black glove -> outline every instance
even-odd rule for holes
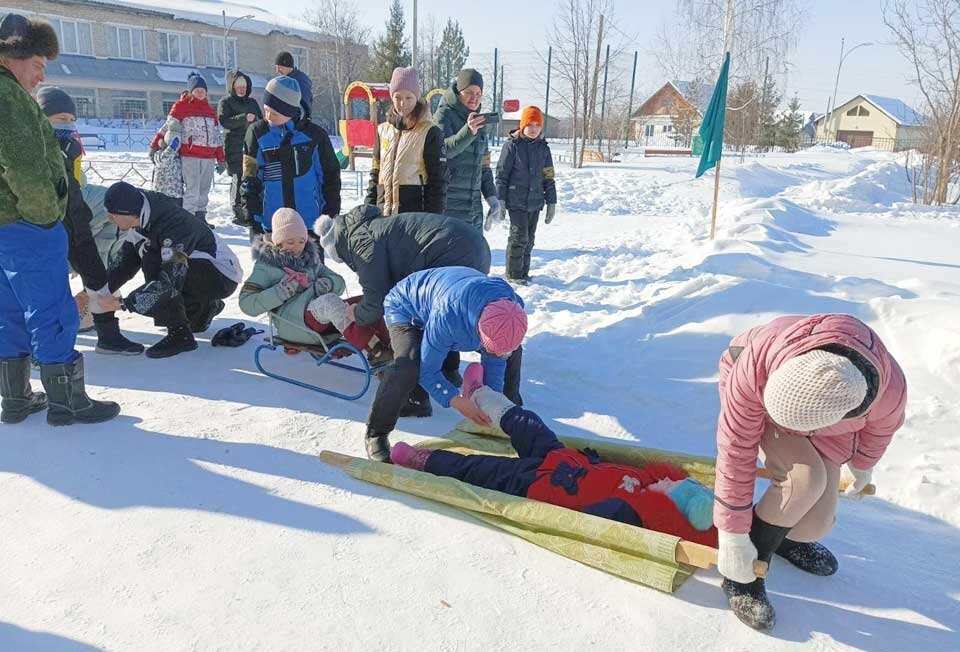
[[[263,185],[261,180],[257,177],[245,177],[241,183],[241,206],[246,213],[246,217],[251,221],[255,221],[254,216],[263,214]]]

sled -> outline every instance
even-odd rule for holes
[[[258,370],[268,377],[312,391],[345,400],[352,401],[361,398],[369,389],[373,376],[388,364],[386,363],[372,365],[362,351],[342,338],[340,334],[322,335],[306,329],[297,324],[284,319],[285,325],[295,327],[304,334],[302,341],[289,341],[275,336],[274,322],[283,318],[271,314],[265,343],[258,346],[254,353],[254,361]],[[317,367],[328,365],[358,374],[362,380],[360,388],[355,393],[348,393],[302,381],[268,369],[264,364],[264,360],[269,353],[276,352],[283,354],[287,350],[307,353],[314,361]],[[354,356],[358,363],[352,364],[340,361]]]
[[[455,479],[349,456],[324,450],[319,457],[355,478],[453,506],[480,520],[575,561],[665,592],[673,592],[698,568],[710,568],[716,564],[718,550],[667,534],[468,484]],[[559,437],[565,445],[576,448],[590,445],[607,461],[638,465],[654,462],[670,462],[706,486],[713,486],[714,460],[710,458],[577,437]],[[444,439],[431,439],[417,444],[418,448],[443,449],[466,454],[515,456],[506,434],[499,430],[479,426],[470,421],[464,421]],[[758,561],[754,569],[758,576],[766,576],[767,564]]]

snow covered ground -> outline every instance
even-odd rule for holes
[[[554,224],[540,226],[531,286],[521,289],[532,319],[525,356],[524,399],[560,431],[706,454],[715,453],[716,360],[733,334],[778,315],[834,311],[855,314],[877,329],[904,367],[910,386],[909,417],[874,475],[880,496],[857,503],[842,501],[838,525],[826,542],[840,556],[841,572],[832,578],[813,578],[775,562],[768,583],[780,617],[772,637],[752,633],[727,612],[716,572],[699,572],[671,596],[584,567],[481,524],[453,510],[355,481],[315,458],[323,448],[361,456],[364,422],[372,394],[350,404],[265,379],[253,370],[253,342],[240,349],[211,348],[165,360],[109,358],[92,354],[93,336],[81,335],[92,394],[121,401],[124,414],[109,424],[53,430],[39,417],[3,430],[0,440],[0,560],[0,650],[60,651],[445,650],[722,650],[861,649],[882,652],[960,650],[960,440],[960,209],[914,207],[897,157],[874,151],[813,150],[724,163],[717,241],[708,241],[712,176],[693,181],[693,159],[633,158],[623,164],[559,170],[560,211]],[[430,420],[403,420],[394,440],[440,435],[457,423],[456,413],[441,410]],[[249,262],[246,237],[229,223],[226,189],[218,185],[211,209],[220,234]],[[124,317],[125,332],[148,345],[162,336],[144,318]],[[491,233],[495,273],[503,273],[505,230]],[[233,299],[214,328],[244,319]],[[343,373],[322,371],[313,378],[346,383]],[[305,361],[279,356],[275,363],[293,369]],[[345,207],[359,199],[345,189]]]

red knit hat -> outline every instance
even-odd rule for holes
[[[544,120],[542,111],[536,106],[531,105],[523,109],[519,124],[519,129],[522,131],[528,124],[537,124],[542,127]]]
[[[499,299],[488,304],[484,307],[478,322],[478,329],[482,345],[486,351],[496,356],[504,356],[512,353],[520,346],[527,329],[527,317],[522,307],[514,301],[507,299]]]

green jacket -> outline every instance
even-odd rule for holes
[[[457,217],[482,228],[483,208],[481,197],[496,196],[496,189],[490,163],[487,129],[482,127],[474,136],[467,127],[467,118],[470,112],[461,101],[454,81],[450,88],[446,89],[440,101],[434,120],[443,132],[447,156],[448,182],[445,215]]]
[[[34,99],[27,93],[9,70],[0,65],[0,227],[22,220],[38,225],[49,225],[63,219],[66,208],[68,189],[63,156],[52,127]]]
[[[304,313],[308,304],[317,296],[312,283],[319,277],[328,277],[333,283],[333,293],[341,295],[347,287],[342,277],[325,266],[313,241],[309,239],[301,256],[295,258],[279,251],[273,244],[259,240],[253,245],[252,256],[255,262],[254,269],[243,285],[239,297],[239,306],[244,313],[252,317],[270,313],[276,336],[287,341],[317,345],[321,343],[321,336],[307,327],[304,320]],[[285,267],[307,274],[310,285],[285,303],[278,295],[276,286],[286,277]]]

